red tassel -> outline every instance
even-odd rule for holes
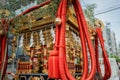
[[[59,65],[58,61],[59,63],[58,52],[56,51],[51,51],[50,56],[48,62],[48,70],[49,68],[48,72],[49,78],[56,79],[60,78],[59,73]]]

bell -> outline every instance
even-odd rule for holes
[[[56,18],[55,20],[55,24],[60,25],[61,23],[61,19],[60,18]]]

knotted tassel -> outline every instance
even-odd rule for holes
[[[54,50],[50,52],[50,55],[48,61],[48,70],[49,68],[48,72],[49,78],[53,79],[57,79],[60,78],[59,71],[59,64],[58,51],[56,50]]]

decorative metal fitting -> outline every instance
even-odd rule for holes
[[[61,19],[60,18],[56,18],[55,20],[55,24],[60,25],[61,23]]]

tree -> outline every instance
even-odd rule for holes
[[[94,26],[95,19],[94,14],[94,9],[96,8],[96,4],[90,4],[85,6],[88,8],[84,9],[85,16],[92,27],[93,26]]]

